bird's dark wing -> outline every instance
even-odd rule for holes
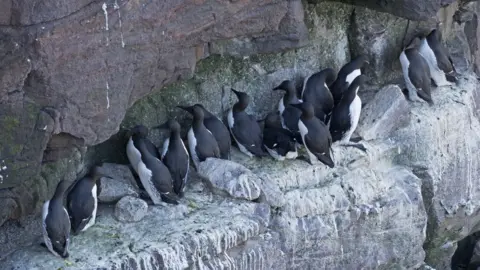
[[[156,147],[150,140],[146,139],[145,140],[144,139],[145,143],[145,144],[148,151],[155,157],[159,159],[161,159],[157,148]]]
[[[255,154],[263,152],[261,149],[263,139],[263,135],[259,125],[256,121],[250,121],[250,116],[245,116],[243,117],[239,117],[235,119],[235,124],[232,130],[234,134],[236,139],[249,151]],[[240,128],[240,127],[244,126],[250,127],[249,129],[245,128]]]
[[[345,133],[346,130],[350,128],[351,123],[350,122],[349,110],[345,109],[342,105],[338,105],[340,106],[335,107],[332,113],[329,130],[333,141],[339,141]]]
[[[212,134],[208,131],[206,129],[206,133],[204,134],[205,138],[205,143],[197,143],[196,147],[195,148],[197,155],[200,161],[205,161],[206,158],[211,157],[219,158],[220,157],[220,153],[217,141],[215,139]]]
[[[431,86],[429,71],[428,66],[424,65],[423,63],[419,63],[420,67],[419,70],[413,70],[413,69],[409,67],[408,74],[410,80],[415,87],[416,87],[418,96],[423,99],[429,103],[432,103],[431,92],[430,90]]]
[[[67,198],[67,206],[70,216],[73,229],[75,233],[83,229],[90,219],[94,208],[94,199],[92,196],[91,188],[90,190],[80,180],[68,195]]]
[[[50,207],[49,212],[47,216],[45,221],[46,225],[46,229],[48,236],[51,241],[52,247],[59,255],[63,255],[67,249],[69,244],[70,230],[70,221],[67,213],[65,209],[61,206],[62,207]]]
[[[332,141],[331,137],[328,131],[325,126],[325,130],[316,129],[315,132],[310,132],[305,135],[305,143],[311,153],[315,155],[321,162],[333,169],[334,163],[330,156],[330,148]],[[313,136],[314,133],[317,136]]]
[[[189,167],[189,157],[185,151],[184,152],[183,146],[180,145],[181,149],[175,149],[172,151],[168,151],[163,160],[164,164],[169,168],[170,173],[173,180],[173,185],[175,193],[179,194],[179,192],[183,189],[187,175]]]

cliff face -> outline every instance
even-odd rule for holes
[[[430,1],[390,1],[381,5],[376,1],[352,1],[355,5],[334,2],[268,1],[170,1],[166,2],[110,1],[46,1],[9,1],[0,10],[0,126],[0,161],[2,165],[0,185],[0,225],[9,220],[18,220],[23,227],[33,227],[24,216],[36,213],[41,203],[52,194],[57,182],[64,178],[71,180],[84,173],[84,167],[98,160],[125,163],[123,130],[139,122],[151,126],[176,116],[186,129],[190,121],[175,105],[199,102],[219,116],[234,102],[228,90],[232,86],[248,93],[254,98],[249,111],[260,117],[275,107],[280,97],[271,87],[288,78],[299,78],[325,67],[338,69],[353,56],[363,52],[369,56],[371,65],[366,70],[371,84],[360,93],[369,110],[363,112],[359,132],[376,151],[369,157],[361,157],[353,150],[346,153],[336,172],[300,165],[295,162],[282,173],[288,175],[262,189],[279,191],[264,203],[275,209],[279,207],[285,216],[268,212],[269,220],[261,219],[262,228],[246,238],[271,236],[272,254],[283,254],[286,261],[300,269],[313,263],[306,258],[319,257],[326,266],[331,261],[339,268],[344,264],[355,269],[353,257],[370,256],[362,265],[366,267],[397,265],[412,267],[424,261],[423,245],[427,253],[427,260],[443,269],[456,247],[443,244],[457,241],[476,230],[476,214],[479,208],[475,203],[480,169],[474,154],[479,141],[475,131],[478,121],[476,82],[472,74],[480,60],[478,56],[478,14],[480,7],[476,2]],[[442,88],[432,95],[440,100],[434,109],[408,104],[394,86],[383,87],[401,77],[398,59],[402,47],[416,34],[427,32],[441,22],[440,27],[457,69],[465,79],[452,90]],[[345,212],[355,208],[374,209],[377,202],[387,208],[385,214],[356,222]],[[29,242],[9,234],[16,225],[9,221],[0,234],[0,242],[5,250],[19,243]],[[279,170],[274,163],[253,164],[237,159],[263,180],[266,173]],[[256,207],[252,202],[240,206],[242,215],[250,216]],[[162,139],[161,134],[152,133],[151,138],[158,146]],[[312,198],[326,198],[331,195],[338,199],[322,202]],[[214,216],[210,206],[205,206],[204,214]],[[92,235],[86,235],[83,241],[91,246]],[[356,172],[349,162],[355,160],[360,168]],[[188,265],[199,260],[194,256],[187,259]],[[224,249],[232,251],[239,241]],[[385,111],[389,117],[382,117],[377,111]],[[357,239],[355,245],[348,243],[349,239]],[[31,257],[28,249],[22,256]],[[111,223],[106,216],[102,224]]]

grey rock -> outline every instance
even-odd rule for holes
[[[370,102],[362,109],[360,121],[359,125],[356,131],[364,140],[383,139],[388,138],[390,134],[398,129],[407,125],[410,119],[410,107],[406,98],[399,87],[395,85],[387,85],[378,91],[378,92]]]
[[[217,269],[221,264],[225,267],[235,265],[239,269],[256,269],[261,266],[265,269],[285,269],[284,254],[278,245],[279,234],[267,229],[270,214],[269,207],[261,204],[234,201],[207,194],[186,193],[185,198],[190,201],[189,205],[171,205],[153,206],[141,221],[134,223],[125,223],[117,221],[108,208],[101,208],[95,225],[86,233],[76,236],[72,242],[70,260],[74,263],[68,268],[75,269],[94,269],[99,268],[118,269],[183,269],[187,268],[198,269]],[[8,258],[0,263],[1,269],[57,269],[65,266],[65,262],[54,257],[38,244],[23,250],[16,251]]]
[[[150,93],[174,82],[192,77],[197,61],[207,57],[212,44],[236,38],[247,39],[255,47],[250,53],[271,53],[304,46],[309,36],[304,21],[303,5],[299,2],[273,1],[236,3],[190,2],[182,0],[143,3],[118,0],[101,2],[88,0],[67,0],[27,1],[19,0],[0,3],[0,115],[0,155],[9,168],[0,184],[2,205],[12,198],[16,205],[0,210],[0,226],[6,219],[16,219],[39,210],[37,204],[46,199],[47,195],[36,191],[55,186],[56,182],[42,183],[36,180],[41,170],[42,160],[53,162],[68,158],[75,147],[69,142],[81,143],[80,147],[95,145],[105,141],[117,132],[128,108],[138,100]],[[149,116],[159,121],[166,119],[165,110],[157,110]],[[47,107],[57,113],[45,122],[42,109]],[[14,188],[14,197],[6,193],[5,188]],[[44,153],[47,144],[51,139],[53,147]]]
[[[207,179],[213,188],[228,193],[231,197],[249,200],[256,200],[260,195],[260,187],[256,184],[260,181],[257,176],[253,174],[250,170],[239,164],[232,161],[214,158],[208,158],[199,164],[198,173]]]
[[[111,203],[116,202],[123,197],[128,196],[139,197],[139,189],[136,183],[132,173],[127,165],[109,163],[105,163],[101,165],[102,170],[111,178],[102,177],[100,180],[100,193],[98,197],[99,202],[107,203]]]
[[[130,196],[125,196],[116,203],[115,208],[115,216],[119,221],[124,222],[137,222],[143,219],[147,213],[148,207],[147,203],[141,199]]]
[[[457,73],[465,73],[471,68],[472,64],[472,54],[470,48],[469,41],[464,30],[465,26],[454,24],[452,36],[453,36],[447,43],[447,47],[451,57],[454,66]]]
[[[389,1],[380,2],[372,0],[358,0],[354,1],[350,0],[329,0],[332,1],[336,1],[348,3],[366,7],[382,12],[390,13],[396,16],[405,18],[410,20],[417,21],[424,21],[434,17],[441,8],[455,2],[455,0],[431,0],[419,1],[411,0]],[[320,0],[313,0],[318,1]]]
[[[393,140],[405,145],[396,162],[412,168],[414,173],[422,180],[422,191],[429,219],[428,236],[425,245],[427,263],[436,269],[446,269],[450,267],[450,260],[455,250],[455,245],[445,245],[458,241],[478,229],[476,225],[480,222],[479,217],[475,214],[480,208],[479,200],[480,194],[477,182],[480,166],[476,154],[480,149],[480,136],[476,130],[480,127],[479,119],[475,116],[478,104],[474,96],[479,83],[474,75],[469,74],[461,79],[457,87],[439,87],[431,94],[435,97],[436,106],[430,107],[418,104],[412,105],[412,120],[408,126],[399,130],[392,136]]]

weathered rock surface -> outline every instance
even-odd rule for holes
[[[372,9],[382,12],[390,13],[396,16],[407,18],[407,19],[416,21],[421,20],[427,20],[435,16],[439,9],[452,3],[456,0],[431,0],[419,1],[411,0],[389,1],[384,1],[380,3],[378,1],[370,0],[330,0],[332,1],[336,1],[353,4],[361,6],[365,6]]]
[[[130,196],[126,196],[119,200],[115,206],[115,216],[119,221],[124,222],[137,222],[141,220],[147,213],[148,208],[148,204],[144,200]]]
[[[72,239],[72,269],[106,268],[111,269],[159,268],[170,269],[251,269],[255,266],[264,269],[358,269],[426,269],[425,260],[436,269],[449,269],[440,262],[450,261],[455,245],[445,245],[446,240],[454,243],[475,231],[480,222],[475,215],[480,209],[475,188],[475,173],[480,172],[474,156],[480,143],[480,136],[475,131],[480,127],[474,95],[479,84],[474,76],[465,75],[457,86],[437,88],[433,93],[437,104],[431,107],[424,103],[409,103],[405,112],[411,115],[405,120],[395,122],[400,125],[394,130],[386,120],[379,123],[391,132],[362,142],[368,150],[367,154],[354,148],[338,146],[334,148],[335,169],[324,166],[312,166],[303,161],[277,162],[271,159],[250,159],[233,148],[231,160],[244,166],[259,179],[262,194],[256,203],[226,198],[210,194],[200,181],[193,180],[179,206],[165,205],[150,207],[146,216],[136,223],[122,224],[114,219],[111,210],[103,209],[96,225],[85,233]],[[36,244],[31,247],[16,251],[0,264],[1,269],[38,269],[45,267],[55,269],[65,265],[64,261],[55,258]],[[398,91],[397,86],[388,86],[372,100],[387,100],[383,96],[390,91]],[[461,141],[447,140],[458,129],[465,131]],[[361,123],[371,123],[376,114],[367,114]],[[275,192],[264,192],[263,187],[276,187]],[[454,160],[463,160],[470,165],[466,168]],[[209,159],[211,163],[225,164],[223,160]],[[383,104],[377,104],[378,111],[386,108]],[[472,178],[456,175],[467,172]],[[371,110],[375,111],[375,104],[371,102]],[[454,195],[447,189],[456,189]]]
[[[411,147],[406,148],[397,162],[413,169],[414,173],[422,180],[422,192],[429,219],[429,227],[425,247],[427,251],[427,262],[433,267],[439,269],[448,269],[456,246],[448,243],[455,243],[470,234],[480,229],[480,218],[478,214],[480,210],[480,191],[478,182],[480,178],[480,163],[476,154],[480,149],[480,136],[478,132],[480,125],[478,114],[478,96],[479,83],[473,75],[461,79],[457,87],[445,87],[434,90],[432,94],[436,103],[433,107],[422,106],[422,109],[415,107],[412,111],[412,119],[410,125],[396,133],[392,140],[402,142],[414,142]]]
[[[356,131],[364,140],[383,139],[388,138],[391,134],[399,128],[408,124],[410,120],[410,106],[404,95],[399,87],[395,85],[389,85],[379,90],[379,91],[375,96],[362,110],[362,114],[361,121]]]
[[[142,97],[161,89],[165,96],[173,95],[164,86],[193,76],[198,61],[212,55],[235,56],[230,62],[230,77],[242,77],[247,80],[237,80],[237,88],[246,88],[259,85],[259,81],[250,83],[247,78],[268,74],[280,67],[291,67],[298,76],[306,76],[305,62],[316,69],[327,66],[337,69],[349,59],[351,53],[365,53],[373,58],[374,67],[369,70],[378,82],[389,77],[397,66],[389,66],[399,50],[399,40],[411,32],[407,20],[395,16],[416,20],[433,17],[437,11],[452,0],[402,1],[379,3],[372,1],[342,1],[395,15],[358,7],[352,19],[354,6],[329,2],[310,4],[300,1],[285,1],[275,0],[222,2],[177,0],[166,3],[154,1],[146,3],[135,1],[113,0],[102,2],[88,0],[34,1],[17,0],[0,3],[0,125],[0,160],[5,160],[8,171],[2,173],[0,197],[5,206],[0,212],[0,225],[9,219],[15,219],[39,209],[39,202],[46,199],[46,190],[58,183],[59,179],[48,182],[38,178],[42,162],[55,162],[61,159],[68,159],[76,149],[101,143],[117,132],[128,108]],[[186,83],[186,88],[203,90],[192,95],[182,91],[183,99],[175,100],[178,95],[159,100],[151,99],[159,107],[155,114],[138,116],[136,120],[154,118],[158,123],[172,113],[173,103],[186,99],[190,102],[208,100],[214,111],[220,112],[229,98],[228,94],[221,94],[225,81],[219,80],[192,86]],[[472,15],[465,27],[469,44],[476,27],[477,17]],[[261,105],[270,98],[261,91],[257,91],[255,108],[270,108]],[[253,63],[244,71],[237,57],[253,57]],[[286,52],[284,56],[270,57],[273,61],[264,65],[265,53]],[[299,47],[298,57],[289,59]],[[263,86],[271,87],[272,81],[266,80]],[[473,13],[478,13],[474,4]]]
[[[256,184],[260,182],[257,176],[253,174],[250,170],[239,164],[231,161],[213,158],[207,158],[204,162],[200,162],[198,172],[201,176],[205,177],[214,190],[218,190],[228,194],[234,198],[250,200],[254,200],[259,197],[261,191],[258,185]]]
[[[479,169],[475,156],[477,152],[479,108],[478,82],[469,75],[454,88],[433,89],[436,107],[406,103],[393,86],[380,87],[400,76],[398,53],[414,34],[425,33],[438,22],[457,69],[469,74],[473,64],[479,62],[478,25],[479,4],[466,1],[454,3],[425,22],[412,22],[407,19],[426,19],[448,1],[392,1],[388,2],[358,1],[354,3],[395,14],[381,13],[365,8],[324,1],[314,5],[299,1],[237,1],[221,3],[206,1],[135,2],[117,0],[104,3],[65,0],[52,12],[53,1],[36,2],[34,10],[24,0],[0,4],[0,79],[0,162],[5,159],[4,182],[0,184],[0,224],[9,219],[16,220],[40,206],[61,179],[71,180],[81,175],[87,166],[99,160],[126,164],[124,129],[140,123],[153,127],[171,117],[177,117],[185,129],[191,118],[174,106],[199,102],[219,116],[235,102],[229,90],[231,86],[247,92],[253,97],[248,112],[260,118],[275,107],[281,95],[270,90],[284,79],[300,79],[327,66],[338,69],[354,55],[366,53],[371,63],[364,72],[374,80],[360,93],[366,105],[359,129],[366,139],[367,154],[348,148],[335,148],[336,169],[313,167],[301,161],[279,163],[266,159],[259,163],[234,152],[234,160],[252,172],[261,191],[254,203],[206,194],[201,187],[191,185],[181,205],[152,207],[140,222],[125,225],[115,219],[112,209],[101,210],[97,226],[72,241],[74,269],[109,268],[141,268],[142,263],[149,267],[208,269],[228,268],[303,269],[322,267],[332,269],[387,269],[424,267],[423,260],[438,269],[446,269],[457,241],[479,229],[477,182]],[[65,265],[36,245],[19,250],[0,263],[0,268],[31,269],[47,267],[54,269]],[[0,257],[13,252],[12,242],[26,245],[31,236],[19,237],[35,225],[15,230],[15,221],[0,229]],[[112,139],[85,152],[85,146],[101,142],[117,131],[122,120],[122,130]],[[163,135],[156,131],[149,135],[158,146]],[[98,250],[102,258],[91,260],[93,252]],[[255,233],[241,231],[251,225]],[[388,122],[391,114],[403,114]],[[211,229],[206,234],[199,224]],[[390,108],[383,103],[394,101]],[[178,80],[183,82],[162,87]],[[125,110],[135,103],[126,116]]]
[[[101,169],[111,178],[103,177],[100,180],[100,193],[98,197],[99,202],[108,203],[113,203],[118,201],[123,197],[128,196],[139,197],[139,189],[136,183],[133,175],[128,166],[124,165],[109,163],[103,163]]]

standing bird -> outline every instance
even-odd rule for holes
[[[67,196],[67,208],[70,218],[72,232],[75,235],[81,231],[85,231],[90,227],[95,224],[98,203],[97,196],[97,181],[102,177],[109,177],[100,171],[100,167],[95,166],[93,170],[86,176],[78,181],[77,182]]]
[[[364,75],[360,75],[353,80],[346,92],[344,92],[341,101],[337,104],[333,110],[329,128],[332,138],[332,142],[339,142],[348,144],[344,146],[353,146],[365,151],[367,150],[360,144],[349,144],[352,135],[358,124],[362,107],[362,103],[360,98],[358,95],[359,88],[365,83],[366,78]]]
[[[280,116],[282,127],[287,129],[293,132],[298,132],[298,120],[301,115],[301,111],[297,108],[290,106],[290,104],[298,104],[303,101],[298,98],[296,94],[296,89],[293,81],[289,80],[285,80],[279,85],[273,89],[273,91],[282,90],[286,92],[279,102],[278,105],[278,111]]]
[[[357,77],[361,74],[361,70],[365,65],[369,63],[365,55],[359,55],[348,63],[343,66],[339,71],[336,79],[331,88],[332,95],[334,99],[334,104],[337,105],[342,98],[343,93],[347,90],[350,85],[355,79]]]
[[[199,162],[205,161],[209,157],[220,158],[220,152],[218,144],[213,135],[204,125],[204,114],[203,109],[195,105],[192,110],[193,116],[193,121],[191,127],[188,132],[188,142],[190,153],[196,169],[198,170]]]
[[[303,102],[307,102],[311,104],[314,108],[315,116],[319,119],[325,123],[328,123],[329,116],[334,106],[334,100],[328,85],[330,85],[334,82],[335,78],[335,74],[334,70],[330,68],[327,68],[319,72],[313,74],[305,79],[305,80],[302,92],[302,98]]]
[[[183,197],[184,190],[186,185],[189,171],[189,156],[188,152],[180,135],[180,124],[175,120],[171,119],[166,122],[157,128],[164,129],[170,129],[170,137],[164,141],[161,156],[162,161],[168,168],[173,179],[173,188],[175,193],[181,197]]]
[[[322,121],[315,117],[313,105],[307,102],[302,102],[304,103],[291,105],[302,110],[302,115],[298,123],[300,133],[305,147],[309,156],[309,163],[312,165],[319,161],[331,168],[334,168],[334,162],[331,157],[331,152],[332,138],[326,125]]]
[[[68,258],[69,256],[68,250],[70,241],[70,234],[71,226],[68,213],[63,204],[64,195],[69,186],[68,182],[63,180],[58,183],[52,199],[48,200],[43,204],[42,215],[42,223],[44,244],[50,252],[57,256],[64,258]]]
[[[416,48],[407,48],[401,52],[399,59],[401,63],[403,74],[407,89],[410,100],[415,101],[419,101],[418,97],[422,98],[432,106],[434,103],[431,96],[431,89],[430,72],[429,67],[427,62],[420,54]]]
[[[421,39],[420,45],[418,49],[420,54],[424,57],[428,64],[432,78],[436,86],[451,85],[451,82],[457,82],[456,73],[455,69],[448,51],[444,46],[441,39],[441,33],[437,29],[433,29],[427,36]]]
[[[193,107],[198,107],[202,109],[204,114],[204,118],[203,122],[206,128],[212,133],[216,140],[218,144],[220,151],[220,155],[222,159],[230,160],[230,155],[231,141],[230,134],[228,129],[222,121],[217,117],[204,108],[202,104],[197,104],[187,107],[181,106],[177,106],[187,111],[193,115]]]
[[[277,119],[278,115],[272,112],[268,114],[264,120],[263,139],[263,143],[267,151],[274,159],[282,161],[286,159],[293,159],[297,158],[298,154],[296,146],[295,134],[288,130],[283,128],[277,124]],[[298,119],[297,121],[297,127],[298,125]]]
[[[134,143],[138,137],[136,134],[144,133],[146,134],[144,142],[148,151],[156,158],[161,159],[157,149],[155,146],[150,140],[146,139],[146,136],[148,136],[148,128],[143,125],[137,125],[127,132],[127,136],[128,135],[132,134],[129,139],[127,146],[127,156],[135,172],[138,174],[137,165],[140,160],[140,154],[138,150],[138,146]]]
[[[133,132],[132,137],[127,146],[127,154],[133,167],[136,168],[142,185],[145,189],[154,204],[159,204],[162,200],[168,203],[174,204],[178,204],[178,197],[174,194],[171,174],[166,166],[155,156],[151,153],[147,146],[148,138],[147,139],[148,131],[144,126],[137,127],[130,132]],[[129,146],[133,144],[133,148]],[[138,159],[138,162],[134,162]]]
[[[229,111],[227,117],[229,129],[241,152],[250,157],[256,156],[260,157],[267,156],[262,147],[263,141],[263,134],[258,123],[254,118],[254,117],[246,113],[245,110],[249,104],[250,98],[246,93],[238,91],[232,88],[231,91],[233,91],[239,100],[234,105]]]

